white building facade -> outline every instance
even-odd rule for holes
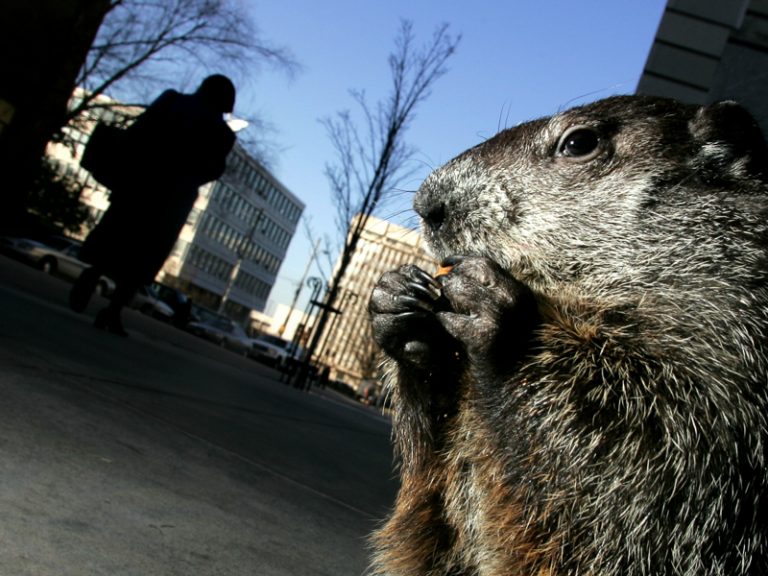
[[[304,209],[305,205],[240,146],[236,145],[227,160],[227,169],[220,179],[203,187],[174,248],[157,279],[189,294],[195,302],[208,307],[219,309],[234,318],[245,321],[252,310],[263,311],[268,297]]]

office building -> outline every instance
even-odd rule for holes
[[[236,145],[227,160],[227,169],[220,179],[203,187],[174,248],[158,276],[158,280],[183,290],[199,304],[222,311],[236,319],[245,321],[252,310],[263,311],[268,297],[304,209],[304,204],[240,146]]]

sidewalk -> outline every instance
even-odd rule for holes
[[[301,540],[317,543],[329,538],[322,530],[322,517],[306,524],[303,533],[297,533],[294,518],[306,517],[311,498],[253,464],[121,406],[52,381],[45,370],[0,357],[0,513],[0,576],[81,576],[93,574],[136,576],[340,574],[349,572],[333,558],[308,546],[301,555],[280,543]]]
[[[275,372],[137,314],[127,317],[130,339],[105,336],[92,327],[92,314],[76,315],[66,307],[66,287],[37,271],[0,261],[0,528],[0,576],[118,576],[361,575],[370,561],[366,538],[391,505],[395,490],[388,421],[367,407],[329,389],[303,394],[273,380]]]

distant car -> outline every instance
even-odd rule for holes
[[[249,355],[252,358],[272,366],[280,368],[284,366],[287,356],[287,351],[282,347],[266,340],[261,337],[252,338],[251,345],[251,349]]]
[[[129,306],[138,310],[152,317],[165,321],[170,322],[174,315],[173,309],[159,298],[153,287],[152,285],[140,287]]]
[[[186,294],[172,287],[157,282],[153,282],[150,287],[159,299],[170,307],[173,311],[172,323],[179,327],[184,327],[192,318],[191,314],[192,310],[192,302]]]
[[[82,271],[90,265],[79,259],[79,252],[81,248],[81,243],[64,237],[51,237],[48,241],[57,244],[58,248],[34,239],[11,237],[1,237],[0,242],[0,251],[18,260],[23,261],[47,273],[73,281],[77,279]],[[105,296],[111,295],[115,288],[115,283],[109,277],[101,276],[96,287],[96,293]]]
[[[219,345],[246,356],[250,355],[252,339],[248,336],[243,328],[229,318],[220,316],[213,318],[191,322],[186,326],[186,330],[195,335],[201,337]]]
[[[298,362],[301,358],[303,350],[299,347],[292,351],[292,343],[283,339],[278,336],[267,334],[262,334],[253,338],[253,348],[252,357],[281,369],[288,368],[291,363]]]

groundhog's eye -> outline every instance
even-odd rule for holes
[[[561,138],[558,144],[557,152],[557,156],[584,161],[595,157],[599,151],[600,138],[597,132],[591,128],[581,127],[575,127],[568,130]]]

